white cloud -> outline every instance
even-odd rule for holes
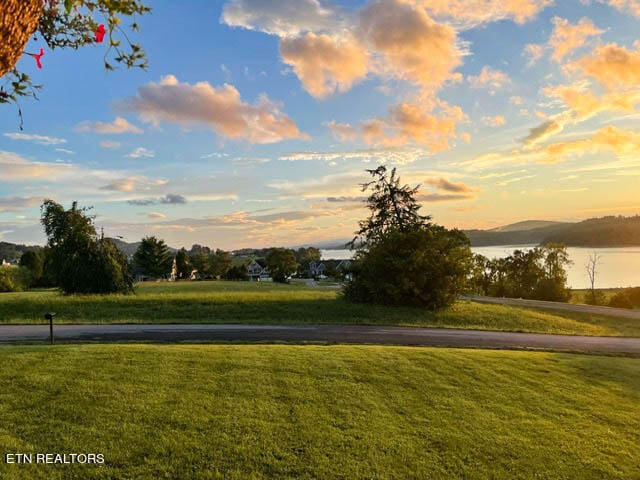
[[[126,157],[131,158],[151,158],[155,157],[155,152],[152,150],[147,149],[143,147],[137,147],[137,148],[127,155],[126,156]]]
[[[4,137],[5,136],[14,140],[21,140],[28,141],[43,145],[58,145],[67,143],[66,139],[35,134],[15,133],[4,133]]]
[[[334,27],[336,23],[336,19],[331,9],[322,5],[319,0],[231,0],[224,5],[221,18],[221,22],[231,26],[260,31],[281,37],[297,36],[302,33],[322,31]]]

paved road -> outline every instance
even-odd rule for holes
[[[335,342],[353,344],[374,344],[420,346],[474,347],[501,349],[519,349],[524,348],[609,353],[622,353],[640,355],[640,338],[600,337],[557,335],[450,329],[415,328],[383,326],[356,326],[334,325],[295,326],[277,325],[196,325],[125,324],[121,325],[60,325],[53,327],[57,341],[72,342],[150,341],[155,342],[193,341],[288,342]],[[0,325],[0,344],[48,341],[48,325]]]
[[[500,304],[515,306],[519,306],[558,310],[562,310],[579,312],[636,319],[640,320],[640,310],[632,310],[600,306],[580,305],[556,302],[508,298],[477,296],[465,296],[461,299],[483,303]]]

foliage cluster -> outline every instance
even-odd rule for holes
[[[87,209],[78,207],[76,201],[68,211],[61,205],[51,200],[46,200],[42,206],[41,222],[44,227],[49,251],[47,270],[52,272],[53,282],[65,293],[127,293],[133,290],[133,281],[126,258],[109,239],[97,234],[92,218],[86,213]]]
[[[0,292],[4,293],[7,292],[17,292],[26,290],[32,283],[32,277],[28,269],[24,267],[12,266],[0,266]]]
[[[352,268],[353,279],[347,283],[344,292],[347,299],[358,302],[427,307],[435,310],[451,305],[464,290],[471,265],[471,253],[468,240],[464,233],[433,224],[430,216],[424,216],[419,213],[420,206],[416,199],[419,187],[401,186],[395,167],[389,173],[384,165],[367,171],[374,179],[362,185],[363,192],[371,190],[367,202],[371,215],[360,223],[360,228],[350,245],[357,248]]]
[[[481,255],[474,255],[474,265],[470,281],[470,287],[473,293],[492,296],[567,302],[572,294],[567,286],[567,275],[566,268],[571,263],[565,246],[560,244],[549,244],[542,247],[537,247],[528,251],[520,250],[515,250],[512,255],[504,258],[489,259]]]
[[[617,293],[611,297],[608,303],[608,306],[616,308],[622,308],[629,309],[640,308],[640,287],[635,287],[633,288],[629,288]]]

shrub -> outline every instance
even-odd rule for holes
[[[0,267],[0,292],[13,292],[22,291],[28,288],[32,281],[32,277],[28,269],[22,267],[7,266],[3,267]]]
[[[631,302],[634,306],[635,307],[640,307],[640,287],[633,287],[635,288],[630,288],[626,290],[625,291]]]
[[[347,299],[358,302],[419,306],[436,309],[451,305],[465,289],[472,258],[468,240],[464,234],[457,230],[450,231],[440,226],[432,225],[423,229],[407,232],[391,232],[367,249],[358,252],[353,267],[354,279],[346,285],[344,293]]]
[[[633,304],[627,293],[624,291],[615,294],[609,301],[609,306],[617,308],[634,309]]]
[[[249,277],[248,272],[246,266],[241,265],[237,265],[230,268],[223,276],[224,280],[229,280],[248,281]]]
[[[589,290],[585,295],[585,303],[588,305],[592,305],[596,306],[601,305],[606,305],[607,302],[605,294],[599,290]]]

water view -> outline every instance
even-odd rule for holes
[[[585,268],[589,255],[595,252],[600,258],[596,283],[596,288],[611,288],[635,286],[640,286],[640,247],[608,248],[588,248],[568,247],[568,252],[573,263],[568,270],[568,283],[571,288],[578,289],[589,288],[589,283]],[[525,245],[510,246],[499,246],[473,247],[472,251],[490,258],[500,258],[508,256],[516,249],[527,250],[534,247]],[[352,255],[351,250],[322,250],[322,259],[349,259]]]

